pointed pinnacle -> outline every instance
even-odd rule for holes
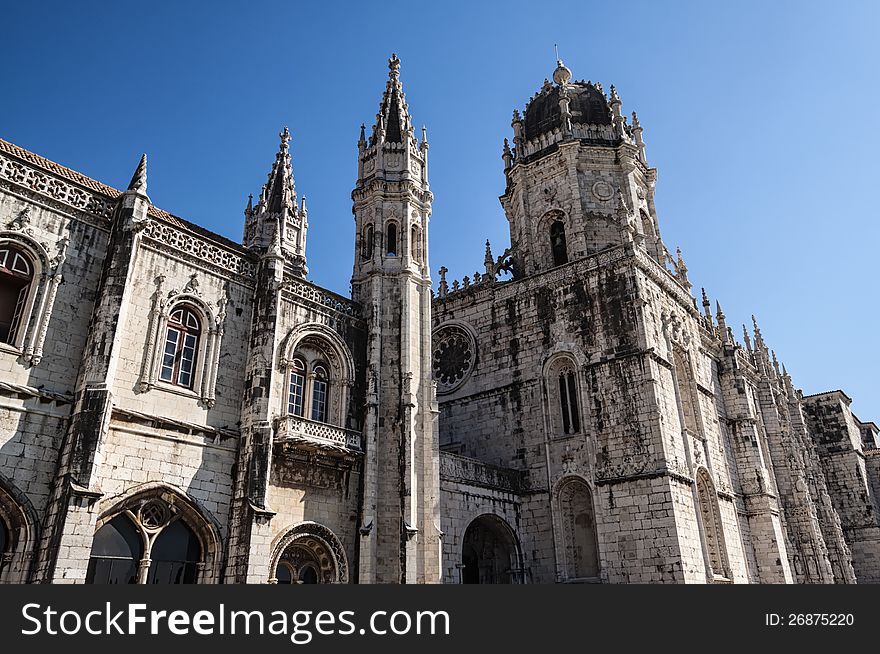
[[[743,324],[743,331],[744,341],[746,348],[750,351],[752,350],[752,346],[750,337],[747,329],[745,324]]]
[[[127,190],[134,191],[144,194],[147,192],[147,156],[144,152],[142,155],[138,165],[132,177]]]
[[[752,319],[754,330],[755,339],[756,345],[763,345],[764,343],[761,331],[759,327],[755,316],[752,314]]]
[[[392,53],[392,55],[388,62],[389,68],[389,77],[395,81],[399,76],[400,63],[400,59],[397,57],[396,53]]]
[[[723,312],[719,301],[717,299],[716,301],[716,313],[717,319],[718,319],[720,323],[725,318],[725,314]]]

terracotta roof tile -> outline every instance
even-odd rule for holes
[[[115,199],[120,195],[121,191],[43,157],[5,140],[0,137],[0,152],[4,152],[58,176],[66,180],[87,188],[95,192],[106,196],[111,199]],[[182,219],[155,206],[151,205],[148,211],[148,215],[162,220],[177,227],[202,235],[239,251],[246,252],[245,248],[239,244],[211,231]]]

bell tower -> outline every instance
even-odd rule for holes
[[[432,199],[427,176],[427,144],[425,128],[417,142],[400,80],[400,60],[392,54],[386,87],[369,140],[362,124],[358,146],[358,178],[352,195],[356,232],[352,298],[363,306],[368,325],[367,364],[368,390],[364,429],[366,442],[363,503],[360,530],[360,581],[364,583],[431,583],[440,581],[439,446],[435,389],[431,376],[431,282],[428,263],[427,235]]]
[[[572,79],[572,72],[559,60],[553,75],[531,99],[522,114],[517,109],[512,113],[513,148],[505,138],[503,153],[506,187],[500,200],[509,221],[515,276],[529,275],[594,254],[609,247],[635,242],[664,265],[669,255],[660,238],[654,203],[656,170],[647,164],[642,128],[634,112],[631,125],[621,113],[621,101],[613,85],[607,95],[600,83]]]

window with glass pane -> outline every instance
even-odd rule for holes
[[[201,547],[197,538],[190,528],[182,520],[177,520],[162,530],[153,545],[151,552],[151,562],[147,580],[147,584],[191,584],[196,582],[199,562],[201,558]]]
[[[161,380],[191,389],[193,383],[201,328],[200,322],[195,313],[185,306],[173,310],[169,318],[164,345],[162,363],[159,376]]]
[[[143,555],[143,540],[136,527],[126,515],[120,515],[102,526],[95,535],[85,583],[98,584],[137,584],[138,565]]]
[[[301,360],[295,359],[292,364],[292,368],[290,374],[289,387],[288,410],[288,415],[302,416],[303,414],[305,375],[305,366]]]
[[[312,399],[312,414],[311,419],[315,421],[326,422],[327,396],[328,386],[326,369],[322,366],[315,366],[314,370],[315,376],[313,384]]]
[[[21,330],[22,319],[26,303],[30,293],[33,276],[33,270],[29,259],[24,253],[13,247],[4,244],[0,249],[0,342],[13,344]]]

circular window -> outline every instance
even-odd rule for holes
[[[433,341],[432,364],[434,378],[438,385],[438,393],[447,393],[457,388],[466,380],[473,368],[476,356],[476,346],[472,335],[465,329],[457,325],[447,325],[440,328],[433,333]]]
[[[157,529],[165,525],[170,517],[167,507],[163,502],[156,500],[151,500],[144,504],[140,510],[140,521],[143,526],[148,529]]]

